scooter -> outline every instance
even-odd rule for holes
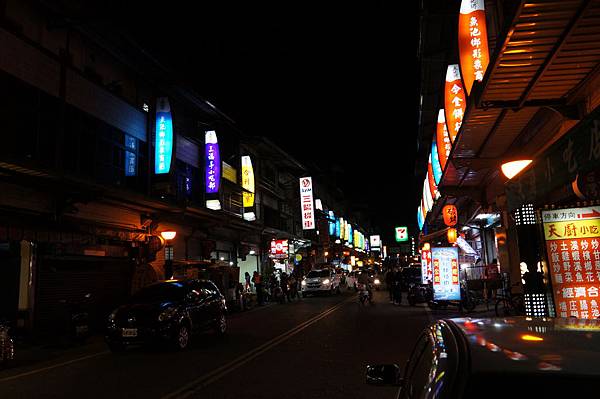
[[[372,294],[368,288],[370,288],[365,284],[359,284],[358,287],[359,296],[358,296],[360,305],[364,305],[368,302],[369,304],[373,304]]]
[[[89,319],[89,313],[87,309],[87,305],[91,298],[91,294],[87,293],[81,301],[77,301],[61,300],[60,302],[67,307],[67,337],[72,341],[79,343],[84,343],[91,334]]]
[[[430,286],[426,285],[411,283],[409,286],[407,298],[410,305],[414,306],[418,303],[423,303],[433,301],[433,292]]]
[[[0,366],[1,366],[13,360],[14,358],[14,342],[9,333],[9,327],[6,321],[0,321]]]

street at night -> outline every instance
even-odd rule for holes
[[[0,397],[31,398],[103,398],[107,397],[150,398],[205,397],[216,398],[364,398],[370,396],[393,399],[398,387],[375,387],[365,384],[365,365],[376,363],[395,363],[404,364],[420,331],[435,317],[426,307],[396,306],[389,303],[386,292],[376,292],[375,305],[361,306],[354,291],[339,296],[308,298],[283,305],[275,304],[231,316],[228,336],[221,338],[208,334],[199,336],[187,352],[175,352],[140,348],[117,354],[110,353],[101,341],[72,350],[50,361],[39,359],[33,364],[0,373]]]
[[[75,398],[355,399],[600,398],[600,0],[514,0],[226,1],[162,2],[158,7],[142,0],[0,0],[0,385],[0,399]]]

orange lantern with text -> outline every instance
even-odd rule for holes
[[[458,215],[457,209],[455,205],[445,205],[442,211],[443,215],[443,218],[445,225],[451,227],[457,225]]]
[[[447,236],[448,242],[452,244],[456,243],[457,239],[457,230],[454,228],[449,228],[447,231]]]
[[[460,10],[458,29],[458,42],[461,71],[467,93],[469,95],[475,80],[481,82],[489,62],[489,55],[484,0],[462,0]]]
[[[452,144],[454,142],[462,124],[463,119],[466,108],[466,97],[463,86],[460,71],[458,64],[448,65],[446,77],[444,101],[445,109],[445,117],[449,138]]]

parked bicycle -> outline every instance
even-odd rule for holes
[[[9,333],[9,325],[4,321],[0,321],[0,366],[5,364],[14,359],[14,342]]]
[[[495,313],[497,317],[516,316],[525,315],[525,302],[523,294],[519,293],[513,293],[511,288],[520,285],[517,283],[512,285],[506,284],[502,291],[499,295],[495,305]]]

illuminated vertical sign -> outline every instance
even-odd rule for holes
[[[137,176],[137,139],[134,137],[125,134],[125,176]]]
[[[461,78],[460,70],[458,64],[448,65],[445,86],[445,118],[448,132],[451,143],[454,143],[461,126],[466,108],[466,97]]]
[[[443,109],[439,109],[436,131],[436,141],[438,156],[442,172],[445,169],[446,164],[449,157],[452,146],[448,132],[445,118]]]
[[[381,249],[381,239],[379,235],[371,235],[370,238],[370,246],[371,250],[376,251],[380,251]]]
[[[207,131],[205,134],[205,171],[206,193],[218,193],[220,184],[221,172],[221,165],[219,147],[216,132],[214,131]]]
[[[329,231],[329,235],[334,236],[336,233],[336,219],[333,211],[329,211],[328,214]]]
[[[253,169],[252,162],[250,156],[242,156],[241,160],[242,164],[242,189],[247,190],[243,192],[243,207],[254,207],[254,199],[255,185]]]
[[[426,212],[427,214],[432,208],[433,204],[433,200],[431,196],[429,185],[428,178],[426,177],[423,188],[423,200]]]
[[[489,55],[485,14],[484,0],[462,0],[460,10],[458,29],[458,41],[460,64],[467,94],[470,94],[474,81],[482,81],[487,67],[489,63]]]
[[[437,146],[435,140],[432,142],[431,159],[432,169],[434,177],[434,181],[437,188],[441,180],[442,176],[442,169],[439,162]]]
[[[340,238],[340,219],[336,219],[335,224],[335,237]]]
[[[433,288],[435,300],[460,300],[459,266],[458,263],[458,247],[431,247],[431,255],[433,270]]]
[[[429,185],[430,192],[433,199],[434,200],[440,197],[440,195],[436,185],[435,180],[433,173],[433,168],[431,158],[431,154],[430,154],[428,163],[427,178]]]
[[[173,149],[173,132],[172,117],[168,100],[166,97],[161,97],[157,99],[156,121],[155,140],[155,174],[162,174],[169,173],[170,169]]]
[[[417,209],[417,218],[419,230],[422,230],[424,222],[423,217],[421,206],[420,204],[419,207]]]
[[[421,264],[422,284],[428,284],[433,281],[432,262],[431,254],[431,250],[427,250],[423,249],[421,252]]]
[[[300,187],[301,210],[302,218],[302,224],[303,230],[308,230],[315,229],[315,222],[314,207],[313,194],[312,177],[303,177],[299,179]]]

